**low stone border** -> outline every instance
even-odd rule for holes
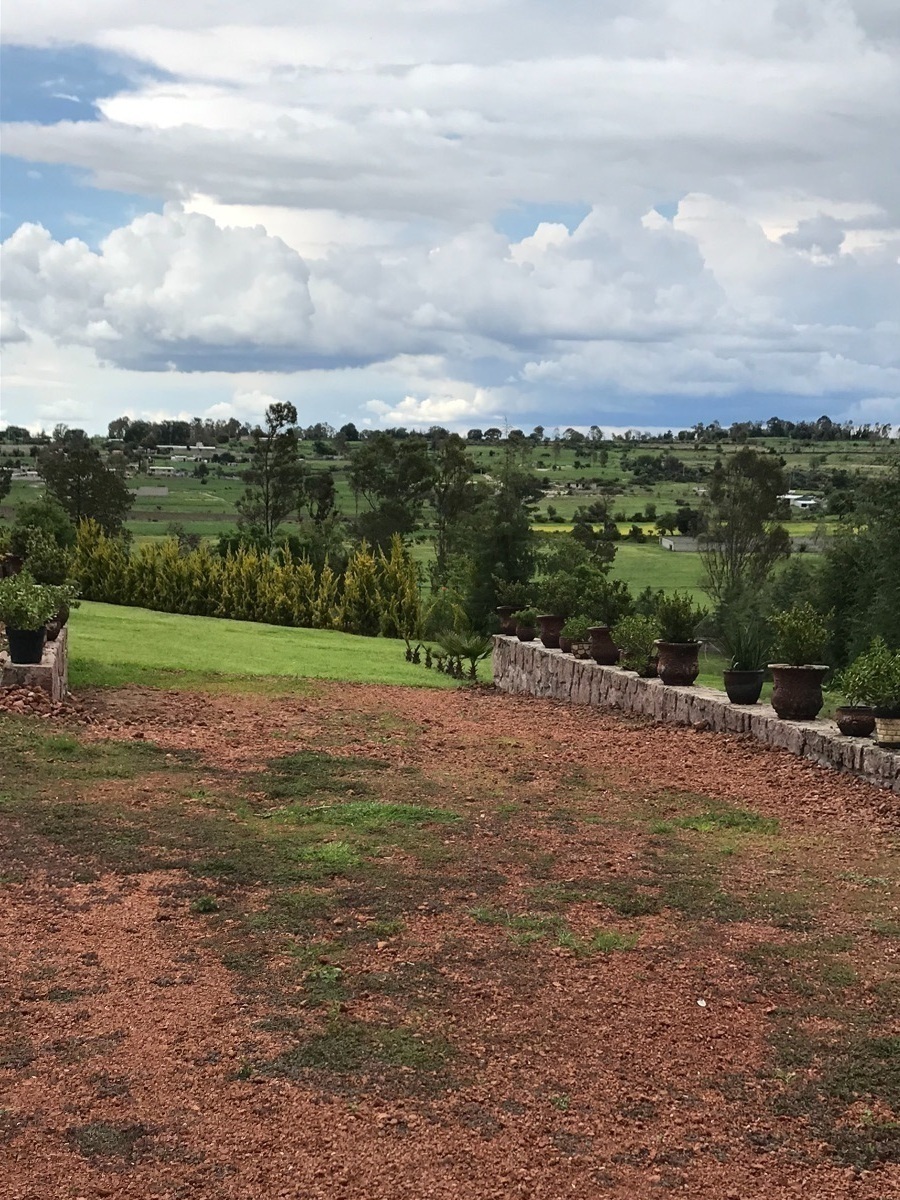
[[[730,704],[724,692],[706,688],[665,686],[657,679],[644,679],[615,667],[602,667],[590,660],[578,660],[557,650],[547,650],[539,641],[524,643],[514,637],[494,636],[493,667],[495,685],[506,692],[622,710],[664,722],[750,736],[770,747],[781,748],[825,766],[862,776],[871,782],[900,794],[900,753],[877,747],[871,739],[843,737],[832,721],[790,722],[779,719],[770,705],[738,706]]]
[[[14,687],[45,691],[55,703],[62,701],[68,693],[68,661],[67,646],[68,626],[61,630],[56,640],[45,643],[41,664],[12,664],[8,653],[0,653],[0,687]]]

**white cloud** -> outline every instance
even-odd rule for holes
[[[150,371],[173,403],[202,401],[195,411],[250,412],[269,391],[316,406],[315,392],[351,397],[344,409],[400,423],[443,423],[558,407],[600,398],[607,414],[669,404],[668,397],[822,397],[822,406],[891,405],[900,391],[900,182],[894,146],[900,95],[900,18],[895,0],[606,0],[570,0],[563,20],[541,0],[334,1],[316,9],[282,0],[257,0],[251,18],[239,0],[159,0],[151,12],[136,0],[99,0],[77,7],[59,0],[13,0],[4,15],[5,38],[22,44],[81,41],[166,71],[99,100],[100,120],[8,125],[4,149],[29,160],[82,167],[96,184],[174,202],[112,233],[97,251],[25,225],[4,245],[6,320],[19,375],[35,377],[47,341],[77,359],[98,394],[114,371],[128,370],[149,390]],[[501,213],[523,208],[548,218],[509,242]],[[593,208],[576,230],[553,214],[565,205]]]

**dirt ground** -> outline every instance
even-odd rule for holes
[[[0,948],[0,1193],[11,1200],[290,1199],[631,1200],[678,1195],[698,1200],[889,1200],[900,1195],[900,897],[896,853],[900,817],[895,796],[740,739],[666,727],[477,688],[449,692],[317,684],[306,695],[191,694],[135,688],[87,694],[61,719],[0,715]]]

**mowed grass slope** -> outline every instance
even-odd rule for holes
[[[170,614],[143,609],[85,602],[71,614],[70,673],[72,686],[120,686],[134,683],[167,687],[201,687],[228,677],[262,678],[295,679],[329,679],[356,682],[444,688],[456,687],[456,682],[445,675],[405,662],[405,645],[401,640],[362,637],[339,632],[281,627],[230,620]]]

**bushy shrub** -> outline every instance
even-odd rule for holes
[[[327,563],[319,573],[306,558],[296,558],[287,545],[271,554],[247,542],[220,554],[205,544],[186,553],[175,538],[145,544],[131,553],[121,540],[109,537],[94,522],[83,522],[79,527],[71,570],[86,599],[145,607],[160,611],[227,618],[272,624],[330,629],[337,628],[366,635],[415,636],[421,621],[416,569],[398,538],[389,554],[375,554],[364,544],[351,556],[346,573],[338,576]]]
[[[821,662],[829,635],[829,624],[833,613],[823,615],[807,602],[801,602],[784,611],[773,613],[770,619],[775,635],[773,651],[774,661],[793,666],[813,665]]]
[[[685,644],[696,640],[697,627],[706,615],[707,610],[695,605],[690,595],[674,592],[660,597],[656,609],[656,618],[660,639],[665,642]]]
[[[615,624],[611,632],[614,643],[621,651],[620,665],[627,670],[644,671],[654,652],[654,644],[658,633],[656,621],[650,617],[638,615],[632,615],[624,618]]]

